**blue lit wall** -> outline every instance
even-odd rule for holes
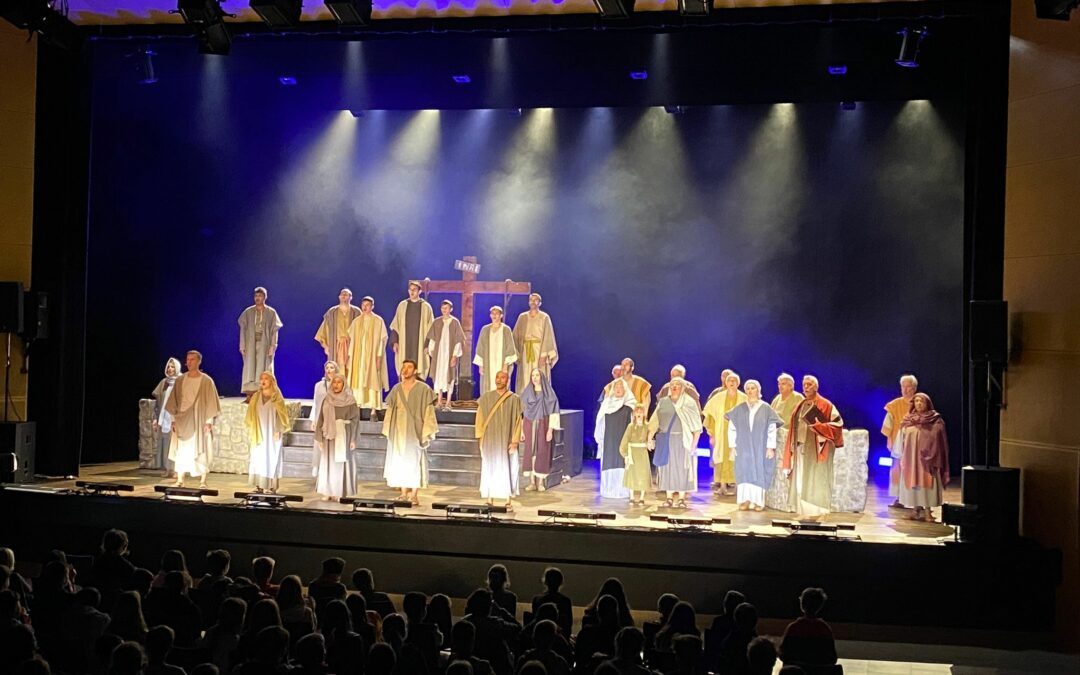
[[[895,395],[900,374],[915,372],[958,436],[961,388],[963,173],[962,127],[953,104],[926,101],[864,104],[852,112],[827,103],[699,107],[674,116],[659,108],[603,108],[506,111],[369,111],[364,116],[304,106],[302,95],[280,109],[247,104],[244,82],[220,58],[185,73],[186,84],[170,91],[167,79],[123,99],[95,100],[90,213],[87,439],[84,461],[133,457],[136,399],[150,394],[166,358],[197,347],[223,395],[237,394],[241,382],[236,319],[256,285],[265,285],[284,322],[276,369],[287,397],[308,397],[324,358],[312,337],[341,285],[377,298],[377,311],[388,319],[409,277],[458,278],[452,262],[461,255],[478,255],[484,280],[530,280],[553,317],[561,355],[553,380],[564,407],[584,408],[590,416],[613,363],[629,354],[650,381],[662,384],[672,363],[684,363],[700,390],[710,391],[725,366],[761,381],[771,397],[778,372],[815,373],[850,425],[869,428],[876,444],[884,403]],[[510,303],[511,317],[526,308],[523,297]],[[502,299],[494,296],[478,300],[481,309]]]

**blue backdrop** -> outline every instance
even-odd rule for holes
[[[761,381],[772,397],[778,372],[815,373],[850,425],[869,428],[876,443],[884,403],[896,394],[899,375],[914,371],[958,435],[961,390],[963,131],[955,104],[923,101],[862,104],[852,112],[827,103],[698,107],[673,115],[660,108],[526,109],[519,117],[499,110],[367,111],[363,116],[305,107],[302,96],[272,111],[247,103],[243,82],[226,85],[224,60],[194,70],[184,85],[132,88],[132,98],[95,100],[89,234],[86,462],[134,456],[135,400],[150,393],[168,356],[199,348],[223,395],[237,394],[241,380],[236,319],[260,284],[284,320],[276,368],[286,396],[307,398],[325,360],[313,334],[342,285],[377,298],[377,309],[388,321],[410,278],[454,279],[454,258],[477,255],[483,280],[530,280],[554,321],[561,356],[552,379],[565,408],[584,408],[590,420],[612,365],[626,355],[657,388],[677,361],[704,393],[715,387],[725,366]],[[475,333],[500,296],[479,297]],[[527,307],[523,297],[508,306],[511,318]]]

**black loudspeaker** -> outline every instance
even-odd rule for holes
[[[0,333],[19,334],[23,333],[23,288],[21,282],[0,282]]]
[[[975,362],[987,362],[1004,365],[1008,360],[1008,316],[1007,301],[970,301],[970,361]]]
[[[30,483],[34,481],[35,429],[35,422],[2,422],[0,426],[0,483]]]
[[[962,500],[965,506],[976,506],[975,525],[961,526],[960,537],[967,541],[990,542],[1003,542],[1015,539],[1019,536],[1020,496],[1020,470],[1015,468],[978,466],[965,466],[962,470]]]
[[[24,295],[24,315],[23,330],[20,334],[26,341],[47,339],[49,334],[49,312],[48,308],[49,298],[48,293],[28,291]]]

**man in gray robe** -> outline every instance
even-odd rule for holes
[[[262,286],[254,288],[254,304],[243,311],[238,320],[240,331],[239,350],[243,358],[243,368],[241,392],[248,397],[259,390],[259,377],[264,372],[274,373],[274,357],[277,347],[279,330],[283,325],[276,311],[265,302],[268,296],[267,290]]]
[[[481,329],[473,362],[478,367],[480,376],[479,380],[481,393],[496,389],[495,376],[501,370],[512,376],[514,366],[519,357],[512,332],[503,322],[504,313],[502,307],[496,305],[491,308],[490,313],[491,323]]]
[[[495,377],[496,388],[483,394],[479,399],[475,425],[475,436],[479,439],[482,461],[480,487],[481,497],[486,499],[488,504],[492,504],[495,499],[504,500],[507,507],[512,508],[511,498],[516,480],[515,472],[519,463],[511,457],[517,454],[522,434],[522,403],[520,397],[508,389],[509,375],[501,370]]]
[[[202,355],[198,351],[192,350],[186,354],[186,373],[176,379],[173,392],[164,406],[172,418],[172,432],[168,459],[174,463],[177,478],[176,485],[183,486],[185,474],[200,477],[200,487],[204,487],[213,459],[213,424],[220,412],[220,402],[215,383],[210,376],[201,372]]]
[[[686,368],[680,364],[675,364],[671,369],[669,374],[672,381],[676,379],[681,379],[684,383],[684,393],[688,394],[701,407],[700,395],[694,384],[686,379]],[[669,396],[669,392],[670,380],[669,383],[663,385],[657,395],[657,401]]]
[[[436,405],[445,410],[449,409],[458,375],[458,363],[466,348],[464,332],[458,319],[452,315],[453,303],[449,300],[443,300],[440,307],[441,316],[433,322],[425,338],[425,348],[430,359],[430,368],[429,373],[437,399]]]
[[[351,450],[355,450],[359,419],[359,410],[352,392],[341,373],[334,373],[331,377],[331,387],[320,402],[314,426],[315,451],[312,456],[312,471],[316,481],[316,491],[328,500],[350,496],[355,490],[356,471]]]
[[[748,380],[743,387],[747,400],[737,405],[724,416],[730,423],[728,427],[728,444],[730,455],[735,463],[734,471],[737,488],[737,501],[739,510],[764,511],[766,490],[772,485],[776,464],[777,430],[783,424],[776,412],[762,401],[760,383],[755,380]]]
[[[386,411],[382,432],[387,439],[387,445],[384,468],[384,476],[389,487],[397,487],[401,491],[400,498],[419,505],[418,489],[427,486],[428,476],[428,461],[427,450],[438,431],[434,405],[435,396],[429,385],[416,379],[416,364],[409,359],[402,364],[402,379],[391,390],[386,400]]]
[[[433,312],[430,304],[420,298],[421,287],[418,282],[410,281],[408,287],[408,298],[399,303],[389,326],[389,343],[395,355],[395,367],[400,381],[403,362],[408,359],[417,364],[417,378],[422,381],[426,379],[428,371],[428,355],[425,348],[425,339],[433,322]]]
[[[327,359],[338,364],[338,369],[343,375],[348,376],[348,363],[350,352],[350,346],[348,330],[354,319],[361,314],[360,308],[352,304],[353,292],[348,288],[342,288],[339,293],[339,304],[330,308],[324,313],[322,322],[314,338],[321,346]]]

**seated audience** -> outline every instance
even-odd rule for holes
[[[112,529],[105,532],[102,538],[99,553],[96,557],[91,569],[92,584],[101,592],[106,601],[106,608],[111,608],[111,598],[123,590],[127,589],[133,573],[136,568],[127,558],[129,542],[127,533],[122,530]]]
[[[677,635],[691,635],[696,637],[701,636],[696,624],[696,614],[691,604],[682,600],[676,604],[669,614],[667,622],[656,635],[655,642],[655,650],[666,652],[673,652],[672,641]]]
[[[316,618],[321,619],[325,606],[331,601],[336,599],[343,600],[347,597],[347,588],[341,580],[346,564],[344,559],[333,557],[323,561],[321,575],[308,583],[308,596],[314,601]]]
[[[300,578],[295,575],[289,575],[282,580],[277,593],[276,600],[281,617],[282,624],[290,634],[290,644],[295,645],[298,640],[304,636],[315,632],[316,626],[316,620],[314,610],[314,604],[309,597],[304,597]]]
[[[431,597],[426,608],[424,621],[437,626],[443,639],[439,649],[444,649],[449,647],[451,630],[453,622],[451,600],[446,594],[436,594]]]
[[[609,578],[604,582],[596,596],[584,610],[582,624],[596,621],[597,604],[602,597],[606,595],[613,597],[618,602],[618,622],[620,627],[633,626],[634,623],[622,584],[617,578]]]
[[[474,655],[476,628],[473,624],[467,621],[460,621],[453,626],[451,633],[451,650],[450,657],[451,661],[461,661],[469,664],[476,675],[491,675],[493,671],[491,664],[486,660]]]
[[[720,675],[746,675],[749,670],[749,663],[747,657],[747,650],[751,641],[756,637],[757,611],[755,607],[748,603],[741,603],[734,611],[732,629],[722,643],[720,653]]]
[[[619,608],[618,601],[610,595],[606,595],[599,598],[592,621],[584,625],[575,640],[575,661],[579,666],[589,661],[594,655],[599,654],[609,657],[613,656],[615,652],[615,638],[622,627],[619,621]]]
[[[168,656],[173,647],[174,641],[174,632],[170,627],[163,625],[152,627],[148,632],[146,642],[146,650],[147,666],[144,675],[186,675],[184,669],[171,665],[166,662]]]
[[[654,675],[654,671],[647,668],[642,661],[642,653],[644,646],[644,637],[642,632],[634,626],[621,628],[615,637],[615,653],[614,658],[605,661],[596,669],[595,673],[608,672],[619,675]]]
[[[111,654],[108,670],[108,675],[141,675],[144,671],[146,660],[144,651],[140,643],[132,641],[124,641],[114,648]]]
[[[532,597],[532,610],[534,615],[543,604],[554,603],[558,611],[558,617],[556,622],[564,635],[568,636],[572,634],[573,620],[573,611],[571,598],[559,592],[565,580],[563,574],[558,568],[548,566],[545,570],[541,581],[545,588],[545,592]]]
[[[164,586],[166,576],[171,572],[179,572],[184,576],[187,589],[192,586],[192,580],[187,568],[185,556],[182,551],[176,550],[169,550],[164,553],[160,561],[160,567],[152,583],[152,588],[158,588]]]
[[[508,569],[503,564],[495,564],[490,567],[487,574],[487,586],[492,595],[494,605],[502,609],[507,614],[509,619],[517,622],[517,598],[515,594],[507,589],[510,584]]]
[[[385,617],[396,612],[394,605],[387,594],[375,590],[374,578],[372,571],[363,567],[354,571],[352,575],[353,588],[363,596],[369,609],[378,613],[380,617]]]
[[[217,622],[206,631],[198,645],[209,652],[211,662],[220,670],[227,673],[236,663],[236,654],[238,649],[246,615],[247,607],[245,602],[239,598],[227,598],[222,603],[218,611]]]
[[[407,631],[405,643],[414,646],[420,653],[429,671],[438,667],[439,653],[442,647],[443,636],[438,626],[424,621],[427,608],[427,598],[423,593],[415,592],[408,592],[403,599],[403,609],[407,623]]]
[[[756,637],[750,643],[747,650],[748,670],[749,675],[772,675],[777,659],[777,650],[772,641],[764,637]]]
[[[162,586],[151,590],[146,603],[146,614],[149,625],[165,625],[171,627],[175,633],[175,642],[178,647],[189,648],[194,647],[201,634],[202,618],[197,606],[187,595],[189,577],[179,570],[174,570],[166,573]]]
[[[558,628],[554,621],[548,620],[542,620],[533,627],[532,636],[533,648],[524,652],[517,660],[517,672],[522,672],[523,667],[529,662],[538,662],[542,664],[549,675],[570,675],[571,671],[570,664],[552,648],[558,633]]]
[[[509,645],[517,636],[520,630],[520,625],[505,620],[492,613],[493,602],[490,592],[486,589],[476,589],[467,600],[465,621],[473,624],[476,628],[475,639],[475,652],[477,656],[488,661],[496,675],[510,675],[513,670],[513,658]]]
[[[779,657],[786,664],[817,666],[831,665],[837,662],[835,643],[830,627],[819,616],[828,597],[821,588],[805,588],[800,595],[799,602],[803,616],[788,625],[785,630],[779,649]]]
[[[145,639],[148,628],[142,610],[141,598],[136,591],[126,591],[119,594],[116,599],[110,615],[111,619],[109,626],[109,632],[118,636],[124,640],[142,644]]]
[[[252,564],[252,581],[254,585],[265,597],[270,598],[276,597],[278,586],[272,583],[272,579],[276,563],[274,559],[266,556],[253,559]]]

